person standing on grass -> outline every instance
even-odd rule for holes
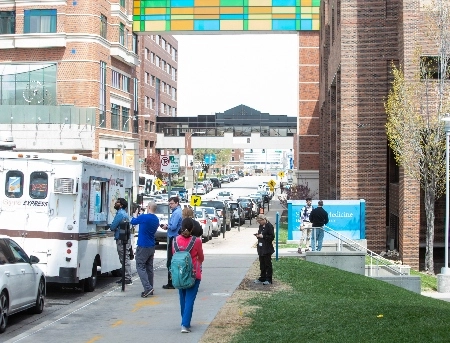
[[[179,296],[181,315],[181,333],[187,333],[191,332],[191,321],[194,304],[200,283],[202,274],[202,263],[204,260],[204,255],[202,247],[202,239],[196,236],[195,242],[190,252],[192,260],[194,274],[196,279],[194,284],[191,288],[183,289],[179,289]],[[192,238],[192,233],[194,226],[194,221],[190,218],[186,218],[182,220],[181,234],[175,238],[177,244],[180,250],[185,250],[188,246]],[[176,252],[172,244],[172,246],[172,253]]]
[[[305,251],[309,251],[312,227],[312,223],[310,221],[310,213],[314,208],[312,205],[312,198],[306,198],[306,205],[301,209],[300,216],[300,223],[301,237],[298,248],[298,253],[302,255],[302,247]]]
[[[171,260],[173,255],[171,247],[172,247],[174,238],[178,236],[181,228],[182,216],[182,212],[181,208],[179,204],[179,198],[175,196],[170,198],[168,203],[170,208],[172,211],[168,224],[161,226],[162,229],[167,230],[167,238],[168,242],[167,247],[167,261],[166,265],[168,269],[168,284],[161,286],[165,289],[174,289],[172,282],[172,278],[170,272],[170,268]]]
[[[319,199],[318,203],[318,207],[312,210],[309,217],[315,232],[312,237],[311,241],[312,245],[312,251],[321,251],[323,242],[324,234],[323,226],[329,222],[328,214],[323,208],[323,201]],[[316,247],[316,241],[317,243],[317,250]]]
[[[272,284],[272,276],[273,272],[271,256],[274,252],[273,242],[274,238],[274,228],[272,224],[268,221],[265,215],[261,214],[257,216],[256,220],[259,224],[258,234],[254,234],[258,240],[257,248],[257,252],[259,256],[260,268],[260,277],[253,282],[258,283],[262,283],[263,285],[267,285]]]
[[[145,298],[154,294],[154,280],[153,265],[155,250],[155,234],[159,225],[159,220],[155,213],[158,205],[154,202],[148,202],[147,209],[148,213],[138,215],[140,211],[137,209],[133,215],[131,222],[132,225],[139,225],[140,229],[139,229],[136,252],[136,268],[142,284],[145,290],[141,293],[141,297]]]

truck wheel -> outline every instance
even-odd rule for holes
[[[94,261],[92,269],[92,272],[91,277],[89,277],[85,280],[84,289],[87,292],[93,292],[95,289],[97,281],[97,263],[98,262]]]

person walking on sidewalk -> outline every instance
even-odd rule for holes
[[[321,251],[323,242],[324,234],[323,226],[329,222],[328,214],[323,208],[323,201],[319,199],[318,203],[318,207],[312,210],[309,217],[314,231],[311,242],[312,244],[312,251]],[[317,243],[317,250],[316,247],[316,241]]]
[[[312,205],[312,199],[308,197],[306,200],[306,205],[301,209],[300,216],[300,225],[301,237],[298,248],[298,252],[299,254],[303,253],[302,248],[306,251],[309,251],[311,235],[312,228],[312,224],[310,221],[310,213],[314,208]]]
[[[273,272],[271,256],[274,252],[273,242],[274,238],[274,228],[272,224],[268,221],[265,215],[261,214],[257,216],[256,220],[259,224],[258,234],[254,234],[258,240],[257,248],[257,252],[259,256],[260,268],[260,277],[253,282],[258,283],[262,283],[263,285],[267,285],[272,284],[272,276]]]
[[[139,225],[139,229],[135,260],[136,258],[136,269],[144,289],[140,296],[144,298],[154,294],[154,280],[153,265],[155,250],[155,234],[159,225],[159,220],[155,213],[158,205],[154,202],[149,202],[147,206],[147,214],[139,214],[139,209],[136,210],[131,221],[131,225]]]
[[[201,238],[197,237],[191,250],[190,253],[192,260],[194,274],[196,279],[194,284],[191,288],[183,289],[179,289],[179,296],[181,315],[181,333],[187,333],[191,332],[191,321],[194,305],[201,279],[202,273],[202,262],[204,261],[204,257]],[[194,221],[190,218],[186,218],[182,220],[181,234],[175,238],[177,244],[180,250],[185,250],[188,246],[192,238],[192,233],[194,226]],[[172,245],[172,253],[174,253],[174,248]]]
[[[109,226],[109,230],[114,231],[114,238],[116,242],[120,263],[123,265],[125,262],[125,284],[129,285],[133,284],[132,280],[131,269],[130,256],[129,252],[131,248],[131,242],[129,239],[126,245],[125,261],[123,261],[123,241],[119,240],[119,236],[120,228],[119,230],[120,223],[124,220],[129,221],[129,216],[126,211],[128,206],[128,202],[123,198],[118,198],[114,204],[114,208],[117,212],[112,222]],[[115,283],[121,283],[122,281],[120,280]]]
[[[171,276],[169,269],[170,269],[171,260],[173,255],[172,251],[173,239],[177,237],[181,228],[182,216],[182,211],[179,205],[179,197],[171,197],[168,202],[169,206],[172,211],[168,224],[162,226],[162,229],[167,230],[167,238],[168,242],[167,247],[167,261],[166,265],[168,269],[168,283],[162,287],[165,289],[174,289]]]

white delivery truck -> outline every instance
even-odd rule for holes
[[[5,234],[16,240],[29,255],[37,256],[40,260],[39,265],[46,275],[47,282],[62,283],[80,283],[86,291],[94,291],[96,284],[98,272],[104,273],[116,270],[121,268],[113,232],[106,228],[111,223],[115,215],[114,203],[118,197],[125,198],[131,207],[133,179],[132,169],[76,154],[0,151],[0,183],[4,185],[0,194],[0,234]]]

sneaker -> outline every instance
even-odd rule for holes
[[[190,328],[184,327],[186,326],[181,326],[181,333],[187,333],[191,332]]]
[[[165,289],[175,289],[175,287],[171,284],[166,284],[168,285],[163,285],[162,288]]]
[[[127,285],[132,285],[133,283],[133,281],[131,280],[126,280],[125,283]]]
[[[254,280],[255,285],[256,284],[259,284],[264,283],[258,279]]]
[[[261,284],[265,285],[269,285],[272,283],[268,281],[265,281]]]
[[[154,294],[154,290],[152,287],[152,289],[145,291],[141,293],[141,297],[145,298],[149,296]]]

